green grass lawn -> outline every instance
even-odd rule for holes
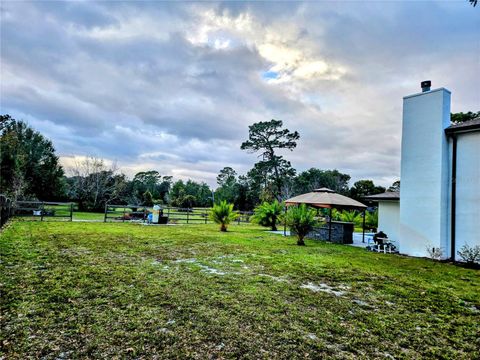
[[[403,359],[474,359],[480,357],[480,271],[426,260],[372,253],[353,247],[309,241],[306,247],[297,247],[294,239],[270,234],[253,225],[231,225],[229,233],[220,233],[215,225],[147,226],[125,223],[15,222],[9,224],[0,235],[1,331],[1,351],[5,359],[130,358],[222,358],[271,359],[276,358]]]
[[[104,213],[98,213],[86,212],[74,211],[73,214],[73,220],[77,220],[100,221],[104,222]]]

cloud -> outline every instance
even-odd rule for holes
[[[181,178],[195,178],[215,186],[216,173],[226,165],[244,174],[257,159],[255,155],[243,153],[239,148],[248,135],[248,124],[273,118],[283,120],[288,129],[300,131],[301,137],[297,149],[285,154],[298,170],[312,167],[335,168],[352,175],[353,179],[371,178],[385,186],[399,177],[399,166],[402,96],[417,91],[420,80],[432,79],[434,86],[445,86],[453,91],[453,111],[476,111],[480,102],[478,19],[473,9],[464,3],[348,3],[249,3],[67,2],[63,3],[33,2],[4,2],[1,6],[1,111],[26,120],[52,140],[67,166],[76,157],[95,155],[116,163],[132,177],[136,171],[152,169]]]

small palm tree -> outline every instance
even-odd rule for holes
[[[219,203],[214,205],[209,215],[210,219],[216,223],[220,225],[220,231],[226,232],[228,224],[233,221],[238,217],[238,213],[233,211],[233,204],[229,204],[224,200]]]
[[[299,205],[301,206],[296,207],[292,207],[287,211],[286,218],[286,222],[292,231],[293,230],[297,235],[297,245],[301,246],[305,245],[304,239],[307,234],[312,230],[316,222],[315,217],[316,211],[308,207],[304,204]]]
[[[334,208],[333,208],[331,213],[332,221],[342,221],[341,217],[342,215],[342,213],[338,210]],[[325,210],[327,210],[326,208]]]
[[[368,228],[377,228],[378,226],[378,209],[376,209],[376,210],[372,212],[366,211],[365,213],[366,219],[365,217],[365,222]]]
[[[360,213],[354,210],[350,211],[343,211],[340,215],[340,219],[341,221],[354,223],[356,225],[361,225],[362,221],[362,217]]]
[[[254,215],[251,217],[251,221],[262,226],[271,227],[271,231],[277,231],[277,226],[276,226],[279,221],[282,214],[283,206],[276,200],[271,203],[264,202],[260,205],[256,207],[254,211]]]

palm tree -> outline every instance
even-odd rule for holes
[[[341,216],[342,216],[342,212],[334,208],[332,209],[331,210],[331,217],[332,221],[342,221]],[[327,210],[326,208],[325,210]]]
[[[365,216],[366,216],[365,221],[367,227],[372,228],[377,228],[378,226],[378,209],[377,209],[373,212],[366,211]]]
[[[341,221],[354,223],[356,225],[361,225],[362,221],[362,217],[360,213],[354,210],[350,211],[343,211],[340,216]]]
[[[233,221],[238,217],[238,213],[233,211],[233,204],[229,204],[224,200],[219,203],[214,205],[209,215],[210,219],[216,223],[220,225],[220,231],[226,232],[228,224]]]
[[[286,217],[286,221],[291,230],[295,232],[297,236],[297,245],[301,246],[305,245],[304,239],[307,234],[312,230],[316,222],[315,217],[316,212],[312,209],[307,207],[304,203],[297,207],[291,207],[287,212]]]
[[[276,200],[271,203],[265,202],[255,208],[254,214],[251,218],[252,222],[267,227],[271,227],[271,231],[277,231],[277,224],[282,213],[283,206]]]

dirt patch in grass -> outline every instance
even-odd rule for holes
[[[325,283],[320,283],[317,285],[313,283],[310,282],[306,284],[303,284],[299,287],[306,289],[308,289],[314,292],[323,292],[336,296],[341,296],[345,295],[346,291],[349,287],[348,287],[344,285],[337,286],[337,288],[335,288]],[[344,290],[335,290],[341,287]]]

